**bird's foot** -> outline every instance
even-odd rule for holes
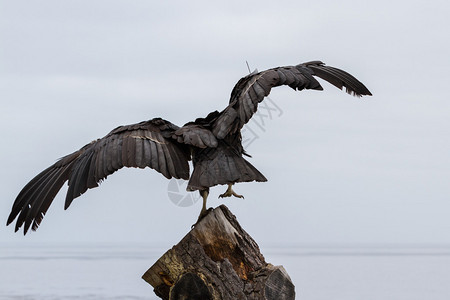
[[[196,223],[191,226],[191,230],[193,228],[205,217],[214,209],[212,207],[206,210],[203,210],[201,211],[197,221],[196,222]]]
[[[218,198],[230,197],[233,196],[239,198],[243,198],[244,200],[244,196],[242,195],[240,195],[234,192],[233,188],[232,190],[232,185],[229,185],[226,191],[224,192],[226,193],[220,194]]]

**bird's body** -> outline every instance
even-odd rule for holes
[[[239,80],[232,91],[229,104],[224,110],[212,112],[204,118],[200,118],[179,127],[161,118],[156,118],[131,125],[118,127],[102,138],[88,144],[77,151],[62,158],[32,179],[22,190],[16,198],[7,222],[8,226],[17,216],[16,231],[24,224],[24,234],[30,228],[37,229],[54,198],[63,185],[67,180],[69,186],[66,197],[65,208],[69,207],[74,198],[78,197],[88,189],[96,187],[109,175],[123,167],[152,168],[169,178],[189,180],[187,190],[192,191],[199,190],[204,200],[200,218],[205,212],[207,195],[211,186],[227,184],[229,188],[223,196],[238,195],[230,188],[234,183],[268,180],[242,156],[246,154],[241,142],[241,129],[250,119],[257,109],[258,104],[269,94],[272,87],[287,85],[296,90],[311,89],[322,90],[321,84],[312,76],[317,76],[340,88],[345,88],[348,93],[358,96],[372,95],[365,86],[351,75],[339,69],[327,66],[317,61],[288,67],[280,67],[249,75]],[[189,160],[193,162],[193,171],[190,175]]]
[[[187,187],[187,191],[204,190],[216,185],[233,184],[238,182],[265,181],[267,180],[259,171],[243,158],[244,150],[241,141],[241,135],[239,131],[226,136],[222,139],[216,138],[217,142],[204,148],[193,147],[191,152],[194,169],[189,179]],[[213,112],[205,119],[197,119],[193,124],[201,124],[210,118],[217,120],[214,116],[220,116],[219,112]],[[202,125],[202,128],[212,132],[214,128],[207,125]]]

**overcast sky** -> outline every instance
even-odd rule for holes
[[[98,188],[89,191],[75,200],[67,211],[63,210],[66,187],[61,190],[37,231],[25,236],[4,225],[15,197],[28,181],[59,158],[104,135],[117,126],[160,117],[180,125],[226,107],[233,85],[248,72],[246,63],[259,70],[313,60],[320,60],[350,72],[371,90],[373,97],[354,98],[326,83],[323,92],[309,91],[295,92],[287,87],[274,89],[267,104],[273,114],[269,117],[267,108],[259,111],[267,116],[263,123],[250,122],[244,132],[251,163],[268,178],[269,182],[236,184],[235,191],[245,195],[245,200],[233,198],[218,200],[217,196],[225,191],[226,186],[212,188],[208,206],[228,205],[244,228],[262,245],[333,244],[450,244],[450,130],[448,85],[450,81],[449,1],[225,1],[221,3],[208,1],[184,2],[120,1],[2,1],[0,5],[0,124],[2,131],[0,181],[0,242],[15,243],[69,242],[138,242],[168,247],[178,242],[196,221],[202,201],[188,207],[177,206],[169,198],[169,181],[153,170],[123,169],[112,175]]]

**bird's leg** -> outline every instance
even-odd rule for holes
[[[207,198],[209,194],[209,190],[203,190],[199,191],[203,201],[202,207],[199,218],[200,220],[200,217],[206,213],[206,208]]]
[[[209,188],[206,189],[198,191],[202,197],[203,201],[202,208],[200,214],[196,223],[191,226],[193,227],[210,212],[206,208],[206,206],[207,198],[209,194]]]
[[[234,184],[228,184],[228,187],[224,194],[219,195],[219,198],[229,197],[233,196],[239,198],[244,198],[244,196],[238,194],[233,191],[232,186]]]

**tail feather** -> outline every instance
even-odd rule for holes
[[[222,148],[220,147],[213,149],[205,149],[196,154],[197,158],[194,163],[194,169],[189,181],[188,184],[187,190],[191,191],[196,190],[202,190],[220,184],[233,184],[239,182],[249,182],[254,181],[263,182],[267,181],[264,175],[260,172],[240,155],[234,151],[229,151],[229,148]]]

